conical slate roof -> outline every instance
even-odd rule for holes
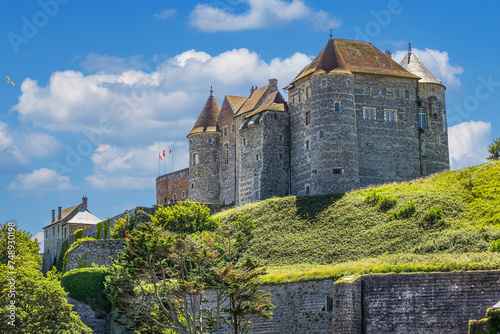
[[[384,75],[413,78],[417,79],[419,77],[414,75],[398,64],[383,52],[368,42],[343,39],[330,39],[327,44],[314,60],[299,73],[292,83],[294,83],[299,80],[310,74],[314,75],[334,72],[347,73],[362,73]]]
[[[435,77],[418,58],[415,54],[411,53],[411,56],[407,53],[405,57],[401,60],[400,65],[410,72],[420,77],[419,82],[424,83],[431,83],[442,84],[442,82]],[[407,60],[410,59],[410,61]]]
[[[217,122],[221,109],[217,101],[211,93],[194,126],[190,133],[188,134],[188,138],[192,135],[207,132],[215,132],[219,131],[217,124]]]

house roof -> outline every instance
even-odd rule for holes
[[[255,90],[251,95],[245,102],[241,107],[236,114],[236,116],[238,116],[249,112],[255,109],[255,108],[264,95],[268,89],[268,86],[265,86]]]
[[[84,212],[79,212],[73,217],[68,221],[64,224],[90,224],[94,225],[101,221],[102,220],[93,215],[88,211],[82,211]]]
[[[217,124],[217,122],[221,109],[219,105],[214,96],[211,93],[194,126],[191,131],[187,136],[188,138],[192,135],[207,132],[215,132],[219,131]]]
[[[409,54],[407,53],[400,63],[401,66],[410,72],[422,78],[417,82],[426,83],[431,83],[442,84],[442,82],[433,75],[419,59],[415,54],[411,53]]]
[[[57,219],[53,222],[52,222],[45,227],[46,228],[65,220],[67,217],[79,211],[80,209],[81,204],[80,204],[64,209],[61,213],[61,219]],[[56,218],[58,218],[57,215]]]
[[[292,84],[309,75],[315,75],[329,73],[360,73],[384,75],[418,79],[419,77],[411,73],[394,61],[387,55],[369,42],[343,39],[330,39],[327,44],[314,60],[299,73],[292,82]]]
[[[234,113],[236,113],[246,101],[249,98],[245,97],[235,96],[226,95],[226,99],[227,99]]]
[[[286,102],[279,92],[275,91],[267,96],[259,105],[256,109],[245,116],[245,118],[249,118],[254,116],[255,115],[264,111],[270,110],[281,111],[286,111]]]

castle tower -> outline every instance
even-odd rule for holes
[[[330,39],[324,48],[313,61],[298,74],[291,84],[287,86],[290,117],[291,149],[291,166],[292,194],[301,195],[342,192],[359,187],[359,160],[354,93],[354,77],[338,49],[334,39]]]
[[[211,90],[210,95],[193,128],[187,137],[189,140],[189,151],[190,155],[189,162],[189,200],[194,201],[208,203],[219,203],[220,179],[219,181],[220,161],[220,131],[217,122],[221,109]]]
[[[449,168],[448,136],[445,97],[445,85],[433,75],[413,52],[410,43],[407,55],[401,60],[400,65],[410,72],[420,77],[417,87],[417,101],[418,107],[417,112],[419,132],[419,139],[420,163],[421,175],[424,176],[444,170]]]

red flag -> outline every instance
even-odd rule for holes
[[[159,157],[160,158],[158,159],[163,160],[160,152]]]
[[[165,150],[163,150],[163,157],[165,157]]]
[[[169,152],[170,155],[172,153],[172,149],[170,149]]]

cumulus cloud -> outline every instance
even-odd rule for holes
[[[58,176],[56,172],[53,170],[45,168],[41,168],[30,173],[18,175],[12,183],[6,188],[11,191],[21,192],[30,191],[40,192],[59,191],[64,191],[76,188],[70,184],[70,178],[66,176]]]
[[[154,14],[153,16],[157,19],[169,19],[174,18],[174,17],[176,13],[176,9],[165,9],[159,13]]]
[[[33,241],[36,239],[37,239],[39,246],[39,252],[44,252],[44,234],[43,232],[39,232],[30,239]]]
[[[279,0],[243,0],[242,2],[248,5],[248,10],[241,14],[234,14],[231,9],[227,7],[222,9],[208,4],[198,4],[191,13],[189,21],[190,25],[204,32],[232,31],[236,31],[257,29],[286,24],[296,21],[303,21],[312,23],[315,29],[320,30],[326,30],[330,28],[335,28],[340,26],[341,20],[322,10],[316,11],[311,8],[302,0],[292,0],[291,2]]]
[[[430,49],[427,48],[424,50],[413,48],[412,51],[422,62],[435,77],[442,81],[445,86],[449,89],[456,89],[461,87],[461,82],[458,76],[463,73],[464,69],[460,66],[451,64],[448,52]],[[400,50],[395,52],[393,59],[398,62],[409,52],[405,50]]]
[[[95,188],[102,191],[122,189],[150,189],[155,187],[155,175],[162,174],[187,167],[188,151],[187,144],[174,146],[174,142],[158,142],[145,148],[122,148],[105,144],[98,147],[91,158],[94,165],[94,174],[84,177],[86,181]],[[169,148],[173,148],[173,154],[169,153]],[[162,156],[165,149],[165,157]],[[159,160],[160,154],[163,160]]]
[[[55,156],[62,148],[63,146],[60,140],[57,139],[52,136],[45,133],[27,133],[21,140],[21,150],[31,157],[42,158],[47,158]]]
[[[488,155],[487,147],[490,143],[491,129],[491,123],[479,121],[471,121],[458,124],[449,128],[448,133],[451,169],[454,170],[473,165],[477,165],[485,162]]]

